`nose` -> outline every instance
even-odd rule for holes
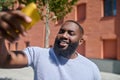
[[[66,32],[64,32],[62,36],[64,38],[68,38],[68,33]]]

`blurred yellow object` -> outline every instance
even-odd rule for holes
[[[26,7],[21,10],[21,11],[32,19],[32,22],[30,23],[22,22],[22,25],[26,28],[24,29],[29,30],[34,24],[35,26],[35,22],[36,24],[40,19],[40,15],[37,8],[36,4],[32,2],[33,3],[28,4]]]

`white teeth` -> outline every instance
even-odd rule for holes
[[[68,44],[65,42],[60,42],[63,44]]]
[[[59,43],[63,43],[67,44],[67,42],[66,41],[62,41]]]
[[[62,46],[66,46],[67,44],[67,42],[65,41],[61,41],[60,44]]]

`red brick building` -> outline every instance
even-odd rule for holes
[[[70,13],[65,17],[63,21],[70,19],[77,21],[82,25],[85,31],[84,42],[81,46],[78,47],[78,52],[79,52],[83,55],[89,58],[106,59],[113,59],[120,60],[120,0],[79,0],[77,4],[74,7],[71,13]],[[28,35],[25,37],[21,37],[21,39],[17,42],[12,44],[8,42],[6,42],[8,49],[13,50],[19,50],[23,49],[28,46],[37,46],[44,47],[45,37],[45,23],[44,25],[43,21],[39,21],[32,29],[28,31]],[[58,23],[52,22],[50,22],[50,31],[51,31],[49,39],[50,39],[49,44],[51,46],[53,45],[55,36],[57,33],[60,27],[60,23],[62,23],[62,20],[61,22],[59,21]]]

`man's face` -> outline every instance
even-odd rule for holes
[[[54,49],[59,55],[59,53],[66,56],[71,55],[76,49],[79,44],[80,38],[81,40],[81,35],[82,35],[79,29],[78,25],[74,24],[76,23],[71,22],[67,22],[64,24],[63,25],[60,29],[56,37],[54,45]]]

